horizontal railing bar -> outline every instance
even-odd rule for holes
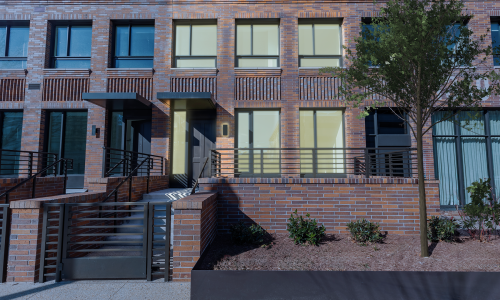
[[[68,249],[67,252],[90,252],[135,252],[142,251],[144,250],[140,248],[145,248],[143,247],[135,249],[112,248],[114,249],[82,249],[72,250]],[[136,256],[139,257],[143,257],[141,256]]]

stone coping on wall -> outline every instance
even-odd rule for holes
[[[418,179],[414,178],[199,178],[199,184],[418,184]],[[439,183],[439,180],[426,180],[427,184]]]
[[[45,203],[85,203],[91,200],[100,199],[104,199],[107,193],[101,192],[89,192],[85,193],[81,193],[69,194],[54,196],[50,197],[36,198],[25,200],[14,201],[10,203],[10,208],[22,209],[23,208],[39,208]]]
[[[181,199],[173,202],[173,208],[176,210],[201,210],[205,208],[213,201],[217,198],[217,193],[209,192],[199,192]]]

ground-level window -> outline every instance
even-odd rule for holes
[[[472,115],[476,112],[462,112],[452,119],[437,123],[433,129],[435,175],[440,181],[440,200],[442,206],[463,205],[470,202],[470,196],[465,189],[474,182],[481,178],[492,178],[492,184],[498,196],[500,189],[500,111],[479,111],[480,116],[479,120]],[[433,117],[433,123],[449,116],[449,112],[438,112]]]
[[[344,156],[344,150],[338,148],[344,148],[344,136],[343,111],[339,110],[300,110],[300,133],[300,148],[306,148],[300,151],[301,159],[301,174],[306,177],[311,176],[328,176],[328,174],[345,173]]]
[[[23,112],[18,112],[0,111],[0,149],[20,151],[21,149],[22,124],[23,120]],[[0,175],[7,175],[18,174],[18,169],[19,163],[18,161],[19,157],[18,153],[9,151],[1,151],[0,154],[1,164]]]
[[[280,174],[280,162],[279,158],[280,152],[278,149],[280,146],[280,112],[275,110],[255,110],[251,111],[237,111],[237,149],[254,149],[252,150],[238,150],[235,159],[235,173],[242,175],[265,173],[268,174]]]
[[[68,170],[68,174],[84,174],[85,170],[86,136],[87,137],[87,111],[53,111],[48,113],[48,123],[46,139],[46,151],[52,153],[57,153],[59,158],[66,158],[73,159],[73,170]]]

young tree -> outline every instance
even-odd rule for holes
[[[381,11],[380,17],[374,18],[369,26],[362,26],[362,33],[355,41],[355,52],[346,46],[346,68],[323,68],[320,73],[329,73],[341,79],[340,96],[346,103],[355,107],[364,106],[365,100],[372,94],[380,95],[383,101],[374,101],[368,108],[378,108],[392,102],[393,112],[402,115],[406,115],[408,119],[402,119],[410,129],[417,143],[421,254],[422,258],[428,256],[426,199],[425,192],[423,157],[423,137],[435,124],[452,118],[461,111],[479,111],[482,100],[500,92],[499,83],[499,75],[494,72],[491,63],[492,48],[490,39],[486,39],[486,35],[473,36],[473,31],[466,25],[474,17],[466,11],[462,0],[390,0]],[[436,111],[446,111],[444,119],[433,121],[431,117]],[[368,112],[364,110],[360,117],[368,116]]]

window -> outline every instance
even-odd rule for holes
[[[492,185],[498,197],[500,190],[500,111],[489,110],[480,112],[480,119],[471,118],[471,112],[461,112],[454,119],[441,122],[433,126],[434,155],[435,175],[440,181],[440,200],[442,206],[463,205],[470,202],[470,196],[465,189],[480,178],[492,178]],[[433,117],[433,123],[445,118],[449,112],[438,112]]]
[[[236,29],[236,67],[254,68],[261,67],[279,67],[279,25],[278,21],[275,21],[263,23],[257,23],[256,21],[252,23],[240,21],[242,22],[237,22]]]
[[[76,69],[90,69],[91,46],[92,40],[92,25],[54,25],[54,37],[52,57],[52,61],[51,65],[53,68]]]
[[[279,176],[280,172],[280,163],[279,156],[280,151],[275,149],[280,147],[280,111],[273,111],[258,110],[254,111],[237,111],[237,148],[247,148],[256,150],[239,150],[235,155],[235,172],[241,176],[250,176],[254,174],[260,176],[267,174],[264,176]]]
[[[328,20],[303,20],[299,22],[299,67],[336,67],[341,66],[342,57],[341,36],[341,25]]]
[[[494,49],[493,48],[494,58],[494,65],[496,66],[500,66],[500,22],[492,22],[491,27],[492,42]]]
[[[307,148],[300,151],[301,176],[306,177],[328,177],[336,173],[345,173],[344,160],[344,153],[343,149],[325,149],[319,150],[316,148],[344,148],[344,143],[343,112],[339,110],[300,110],[299,116],[300,136],[300,148]]]
[[[27,25],[17,23],[16,25],[4,25],[0,24],[0,69],[25,69],[26,67],[28,44],[29,30],[29,26]]]
[[[407,129],[405,122],[400,115],[396,115],[391,111],[387,109],[379,108],[381,109],[371,110],[369,115],[365,119],[366,145],[367,148],[376,148],[387,145],[378,145],[377,135],[399,135],[408,134]],[[409,147],[411,145],[404,145]]]
[[[130,24],[126,25],[115,25],[115,36],[114,65],[115,68],[153,68],[154,46],[154,25],[133,25]]]
[[[22,126],[23,118],[23,112],[9,111],[0,111],[0,149],[20,151],[21,149]],[[1,164],[0,175],[9,175],[18,174],[19,161],[19,156],[17,152],[4,151],[0,151],[0,156]]]
[[[182,68],[216,68],[217,52],[217,26],[216,21],[208,23],[189,23],[178,21],[175,27],[175,67]]]

